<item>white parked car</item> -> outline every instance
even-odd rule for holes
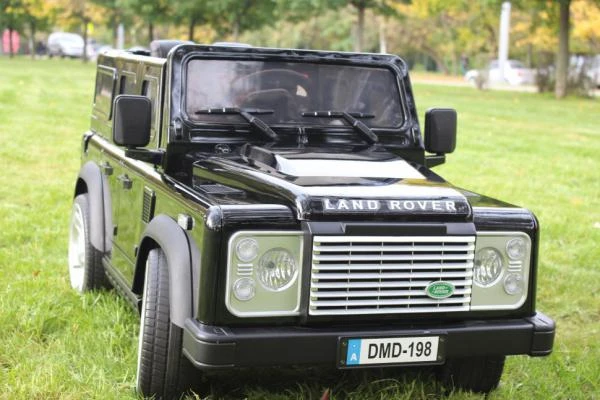
[[[57,56],[64,57],[81,58],[83,55],[84,42],[82,37],[79,34],[60,32],[51,33],[48,39],[48,54],[50,57]]]
[[[466,80],[475,84],[482,79],[489,84],[507,83],[511,85],[520,85],[535,84],[535,74],[534,70],[525,66],[522,62],[515,60],[507,60],[504,66],[504,74],[501,73],[498,60],[492,60],[486,69],[482,70],[469,70],[465,75],[465,80]],[[481,76],[481,74],[487,74],[487,76]]]

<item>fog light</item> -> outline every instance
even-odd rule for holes
[[[265,288],[276,291],[282,290],[288,287],[294,280],[297,274],[297,268],[293,256],[286,250],[282,248],[278,248],[267,251],[259,260],[257,272],[259,280]]]
[[[523,259],[526,253],[526,245],[525,241],[521,238],[514,238],[507,243],[506,250],[509,257],[514,260],[518,260]]]
[[[504,289],[506,293],[510,295],[515,295],[523,293],[523,279],[521,275],[516,273],[509,273],[504,280]]]
[[[253,279],[249,278],[240,278],[234,282],[233,289],[234,296],[241,301],[247,301],[253,298],[255,294],[255,283]]]
[[[474,281],[481,286],[490,286],[496,282],[502,272],[503,266],[503,262],[501,254],[496,249],[489,247],[482,249],[476,253],[474,261]]]
[[[251,238],[244,238],[237,243],[236,248],[236,255],[239,260],[243,262],[249,262],[253,260],[257,256],[258,252],[258,244],[256,240]]]

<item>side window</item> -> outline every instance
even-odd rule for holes
[[[112,119],[112,105],[114,96],[116,71],[114,68],[99,66],[97,72],[95,93],[94,100],[94,109],[108,120]]]
[[[157,126],[158,124],[157,119],[158,115],[157,110],[158,104],[158,80],[154,77],[148,76],[142,81],[141,95],[148,97],[151,101],[152,106],[151,129],[151,143],[153,143],[156,136]]]

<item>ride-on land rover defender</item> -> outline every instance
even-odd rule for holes
[[[149,55],[113,51],[99,56],[90,130],[83,135],[82,164],[75,187],[69,246],[69,268],[72,287],[80,291],[114,286],[141,314],[136,388],[143,394],[169,398],[185,390],[204,371],[258,366],[321,365],[342,369],[436,365],[444,384],[481,392],[491,391],[498,385],[506,355],[546,356],[552,351],[555,323],[535,308],[539,228],[535,216],[528,210],[458,188],[430,170],[455,149],[456,111],[432,108],[425,115],[424,134],[420,129],[406,64],[397,56],[155,42]]]

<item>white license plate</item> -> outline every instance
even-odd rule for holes
[[[375,364],[395,364],[426,363],[438,361],[438,352],[439,336],[424,336],[422,337],[371,338],[365,339],[348,339],[345,363],[349,367],[353,366]]]

